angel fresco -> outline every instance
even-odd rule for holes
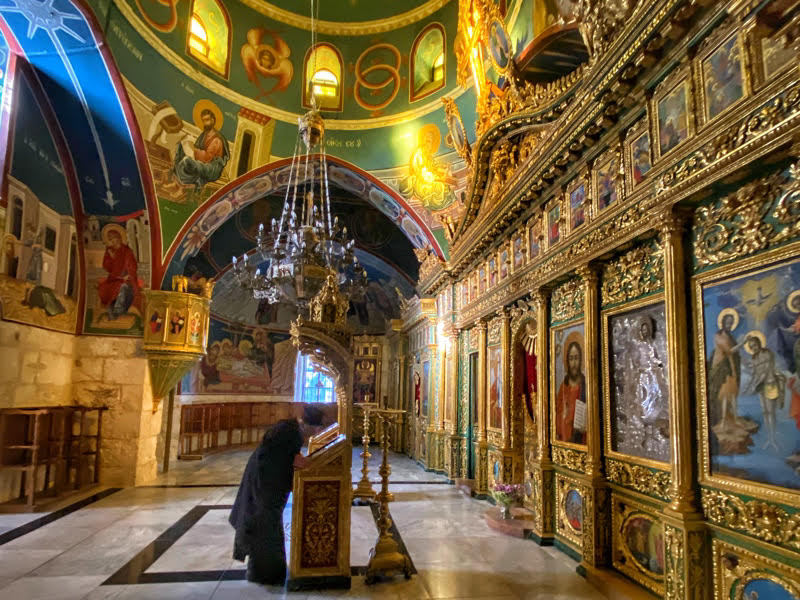
[[[248,30],[246,37],[247,41],[242,47],[240,52],[242,63],[250,81],[260,89],[260,97],[267,96],[275,92],[282,92],[287,89],[293,77],[293,66],[290,60],[291,50],[287,43],[275,32],[259,27]],[[268,90],[264,90],[261,85],[261,78],[276,78],[276,83]],[[273,41],[272,45],[263,42],[265,36],[270,36]]]

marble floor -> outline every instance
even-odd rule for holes
[[[45,515],[0,515],[0,598],[17,600],[204,599],[321,598],[440,599],[599,599],[605,597],[575,573],[576,562],[553,548],[542,548],[532,542],[503,536],[486,527],[482,515],[488,503],[463,496],[440,476],[426,472],[404,456],[392,455],[394,501],[389,509],[417,572],[409,581],[399,578],[366,587],[363,576],[354,575],[351,590],[288,593],[281,588],[257,586],[244,580],[244,564],[231,559],[233,531],[226,521],[248,451],[216,455],[199,462],[180,463],[152,486],[122,489],[96,499],[41,526],[36,526]],[[358,506],[352,512],[351,564],[355,567],[365,566],[377,532],[371,508]],[[29,531],[15,537],[13,531],[27,523]],[[360,477],[360,464],[354,465],[354,481]],[[377,457],[373,456],[373,475],[377,473]],[[291,506],[284,515],[288,527]]]

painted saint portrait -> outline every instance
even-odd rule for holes
[[[515,272],[519,268],[524,264],[525,258],[524,238],[520,235],[519,235],[514,238],[512,243],[513,247],[513,263]]]
[[[586,197],[586,191],[585,182],[573,187],[569,193],[571,230],[573,230],[581,225],[585,222],[585,211],[584,204]]]
[[[489,407],[489,427],[496,429],[502,429],[503,409],[503,384],[502,361],[502,349],[500,345],[495,345],[488,348],[488,357]]]
[[[122,226],[112,223],[104,227],[101,236],[105,246],[105,250],[102,260],[102,267],[107,274],[97,284],[98,295],[104,312],[98,315],[97,322],[114,321],[127,314],[133,308],[141,315],[143,302],[142,290],[143,284],[138,275],[138,263],[128,243],[127,232]]]
[[[461,300],[462,306],[466,306],[469,304],[470,298],[469,294],[470,290],[470,281],[464,281],[461,286],[462,290]]]
[[[581,323],[553,331],[553,355],[554,387],[554,427],[557,441],[582,445],[586,444],[586,384],[584,372],[584,325]]]
[[[479,293],[482,295],[486,290],[486,266],[480,266],[478,273],[478,279]]]
[[[356,360],[353,387],[353,402],[374,402],[377,400],[375,387],[376,383],[376,374],[377,360],[363,358]]]
[[[551,246],[559,241],[560,237],[560,205],[555,205],[548,213],[548,244]]]
[[[650,573],[663,576],[665,564],[663,527],[661,523],[644,516],[635,516],[627,520],[623,528],[623,537],[625,545],[633,558],[640,567]]]
[[[421,377],[418,371],[414,370],[413,375],[414,404],[414,413],[418,418],[421,413]]]
[[[576,489],[569,489],[564,497],[564,514],[570,527],[577,532],[582,532],[583,516],[583,500],[581,495]]]
[[[706,104],[706,115],[708,120],[715,118],[742,97],[744,92],[743,83],[741,48],[737,36],[733,35],[708,57],[703,61],[702,66]]]
[[[470,279],[470,300],[472,301],[476,300],[478,296],[479,286],[478,282],[479,280],[479,276],[477,272],[473,273]]]
[[[506,33],[502,22],[498,20],[494,20],[489,27],[489,50],[493,63],[501,70],[507,69],[509,65],[511,54],[510,42]]]
[[[495,286],[498,280],[498,276],[497,261],[493,256],[488,263],[489,285],[490,288]]]
[[[800,329],[800,260],[779,265],[704,286],[702,292],[706,366],[706,397],[709,428],[708,437],[712,474],[723,474],[750,481],[800,490]]]
[[[665,308],[663,302],[609,317],[608,323],[610,342],[610,387],[612,416],[611,446],[614,451],[633,456],[665,462],[670,461],[668,359],[666,341]]]
[[[452,190],[456,188],[457,184],[448,167],[435,157],[441,145],[441,132],[436,124],[430,123],[420,127],[417,133],[417,144],[409,157],[408,170],[408,176],[400,181],[398,189],[404,196],[416,198],[429,210],[441,210],[448,207],[455,199]]]
[[[530,259],[533,260],[540,255],[542,234],[541,229],[541,220],[537,220],[534,225],[529,230],[529,249]]]
[[[180,141],[176,147],[173,162],[173,173],[175,181],[163,186],[169,193],[170,187],[193,186],[195,192],[200,192],[207,183],[215,181],[221,177],[222,173],[230,158],[230,152],[228,142],[219,129],[222,125],[222,112],[212,101],[200,101],[196,104],[194,112],[199,113],[195,118],[197,126],[202,128],[201,132],[193,142],[186,138]]]
[[[599,211],[613,204],[617,199],[618,194],[617,190],[619,165],[616,156],[614,158],[599,166],[596,174],[597,178],[597,204]]]
[[[688,138],[689,134],[688,115],[688,83],[682,82],[657,102],[657,108],[660,154],[664,155]]]
[[[648,132],[644,132],[633,141],[631,145],[632,177],[634,185],[640,183],[652,166],[650,155],[650,138]]]
[[[428,416],[429,402],[430,376],[430,361],[426,361],[422,363],[422,379],[421,386],[422,384],[421,397],[421,408],[422,416]]]
[[[505,248],[501,251],[499,260],[500,276],[501,281],[509,276],[509,265],[510,264],[508,248]]]

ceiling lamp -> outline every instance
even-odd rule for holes
[[[348,237],[347,228],[340,225],[338,217],[332,216],[328,182],[328,166],[324,142],[324,122],[317,108],[316,94],[312,94],[312,110],[298,119],[298,132],[280,221],[273,217],[269,230],[259,224],[256,249],[249,255],[245,254],[240,261],[233,257],[233,270],[239,284],[259,300],[264,299],[271,303],[282,302],[293,304],[304,312],[309,302],[322,287],[329,273],[335,274],[341,291],[348,297],[364,293],[367,282],[367,275],[354,253],[354,240]],[[316,42],[316,22],[313,0],[311,4],[312,48]],[[306,151],[301,152],[301,141]]]

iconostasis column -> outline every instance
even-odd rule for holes
[[[446,456],[448,457],[449,467],[447,471],[448,478],[452,480],[462,477],[461,468],[462,461],[461,456],[461,438],[458,431],[458,367],[460,331],[454,328],[450,332],[450,344],[447,359],[447,374],[446,419],[445,423],[446,435]]]
[[[543,545],[551,545],[554,537],[554,504],[555,490],[553,463],[551,457],[550,434],[550,412],[549,403],[550,393],[549,368],[549,328],[550,316],[549,311],[550,289],[541,288],[532,294],[536,307],[536,326],[537,338],[535,347],[537,372],[536,373],[537,395],[535,408],[537,445],[534,451],[537,460],[532,470],[534,515],[534,534],[537,542]]]
[[[476,460],[475,471],[475,494],[484,495],[488,493],[488,452],[487,427],[487,322],[479,321],[476,326],[478,337],[478,396],[477,401],[478,423],[478,436],[475,442],[475,456]]]
[[[584,503],[584,518],[581,568],[588,570],[594,567],[604,566],[608,560],[609,532],[609,490],[603,475],[602,441],[603,437],[600,398],[600,381],[599,282],[598,269],[593,265],[584,265],[576,270],[583,286],[584,325],[585,329],[586,432],[587,455],[585,473],[588,479],[587,499]]]
[[[664,255],[665,314],[668,351],[671,359],[668,363],[670,387],[669,391],[671,458],[671,484],[669,494],[671,502],[664,510],[665,576],[665,592],[668,597],[704,598],[710,593],[711,587],[706,580],[710,571],[710,564],[705,525],[697,509],[694,471],[695,449],[690,388],[687,299],[684,244],[684,217],[668,212],[660,223],[660,236]],[[685,554],[685,559],[680,561],[673,558],[681,549]]]
[[[449,332],[444,331],[440,334],[437,326],[438,360],[438,374],[439,372],[437,402],[438,412],[436,420],[435,445],[435,464],[434,468],[438,471],[446,471],[445,456],[445,422],[446,416],[445,412],[447,399],[446,396],[447,384],[447,359],[449,339],[448,338]]]

